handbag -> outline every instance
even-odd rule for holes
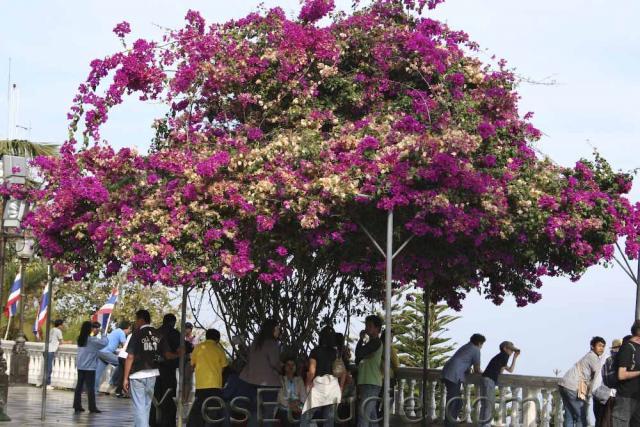
[[[332,366],[332,373],[336,378],[340,378],[344,375],[346,371],[346,367],[343,360],[338,352],[336,352],[336,358],[333,363]]]

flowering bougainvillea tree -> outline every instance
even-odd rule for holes
[[[386,210],[395,210],[397,238],[416,236],[395,261],[394,280],[399,284],[431,285],[434,300],[445,300],[456,309],[467,292],[476,289],[498,304],[510,293],[520,305],[538,301],[542,275],[567,275],[576,280],[589,266],[611,259],[613,244],[630,229],[632,207],[624,195],[631,187],[631,177],[613,171],[603,159],[579,160],[574,167],[561,167],[535,155],[533,145],[541,134],[530,122],[531,114],[519,114],[515,78],[504,62],[483,65],[474,55],[477,45],[464,33],[415,12],[433,8],[439,1],[377,0],[348,14],[334,12],[333,0],[307,0],[296,18],[289,17],[279,8],[258,11],[243,18],[219,24],[207,24],[199,12],[189,11],[184,28],[168,32],[162,41],[135,40],[123,51],[92,61],[88,79],[81,84],[70,113],[70,139],[64,144],[59,158],[40,158],[36,161],[47,185],[35,194],[39,202],[28,221],[45,255],[58,261],[58,269],[76,280],[89,274],[110,275],[126,267],[129,277],[148,284],[224,286],[227,281],[252,279],[259,286],[279,284],[301,272],[310,259],[323,259],[326,267],[362,284],[374,296],[384,264],[361,229],[363,224],[374,233],[383,229]],[[130,96],[167,104],[167,114],[154,122],[156,134],[149,153],[113,149],[99,134],[111,110]],[[125,42],[131,29],[123,22],[113,30]]]

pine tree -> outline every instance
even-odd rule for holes
[[[422,292],[414,292],[406,296],[406,303],[401,306],[397,303],[392,306],[392,328],[394,335],[394,346],[399,355],[400,365],[410,367],[422,367],[424,350],[424,300]],[[429,363],[430,368],[438,368],[443,366],[454,348],[454,343],[445,335],[448,331],[447,326],[460,317],[444,313],[449,308],[445,305],[431,304],[430,313],[430,340]],[[404,292],[401,298],[405,298]]]

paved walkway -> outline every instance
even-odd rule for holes
[[[88,411],[76,416],[72,408],[73,392],[66,390],[47,390],[47,409],[45,422],[40,422],[42,394],[42,389],[31,386],[10,386],[8,402],[6,412],[13,421],[6,423],[0,423],[0,426],[20,426],[24,427],[57,426],[79,426],[108,427],[133,426],[133,413],[130,399],[121,399],[106,395],[98,396],[97,406],[103,412],[99,414],[89,414]],[[87,410],[86,394],[83,394],[83,405]]]

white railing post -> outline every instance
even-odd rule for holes
[[[415,404],[417,396],[416,391],[416,379],[411,379],[409,383],[409,395],[411,398],[409,402],[408,413],[407,415],[410,417],[415,417],[416,415],[415,408]]]
[[[402,379],[398,378],[397,382],[398,392],[398,398],[397,405],[398,409],[397,413],[401,416],[406,416],[404,407],[405,395],[406,379],[402,378]]]
[[[549,427],[551,418],[551,395],[548,389],[542,389],[541,393],[542,395],[542,407],[540,417],[540,427]]]
[[[471,384],[465,383],[463,387],[464,405],[464,411],[462,417],[467,423],[472,423],[471,415],[472,411],[471,398]]]
[[[544,397],[541,402],[540,396],[542,395],[542,390],[539,388],[532,387],[522,388],[522,408],[523,426],[528,427],[535,427],[542,424],[544,408],[543,409],[544,401]]]
[[[508,387],[504,386],[499,386],[500,391],[499,395],[500,399],[498,409],[497,426],[504,426],[506,422],[507,411],[506,402],[509,398]]]
[[[445,421],[446,413],[447,399],[448,399],[446,387],[442,381],[440,381],[441,391],[440,411],[439,416],[438,418],[440,422],[444,422]]]
[[[437,381],[429,381],[428,384],[429,393],[428,399],[427,418],[430,422],[431,421],[436,419],[436,389]]]

